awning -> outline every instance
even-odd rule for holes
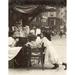
[[[20,6],[22,5],[16,5],[14,8],[15,10],[20,12],[23,13],[28,13],[26,14],[30,13],[38,7],[34,5],[26,5]]]
[[[22,5],[29,4],[44,4],[54,6],[66,6],[66,0],[9,0],[10,5],[11,4],[14,3]]]

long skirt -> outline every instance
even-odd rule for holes
[[[55,47],[49,46],[47,46],[45,50],[45,66],[51,67],[55,66],[52,64],[58,63],[59,65],[60,62],[57,54],[54,48]]]

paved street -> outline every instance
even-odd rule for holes
[[[66,39],[64,35],[61,39],[59,36],[56,36],[52,38],[52,42],[54,47],[55,47],[57,53],[60,59],[60,61],[65,62],[66,62],[66,52],[67,54],[66,49]]]
[[[41,70],[30,70],[20,69],[14,70],[10,69],[9,71],[9,75],[66,75],[66,71],[62,70],[43,70],[45,71]]]

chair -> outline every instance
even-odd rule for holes
[[[45,53],[44,55],[44,50],[45,48],[43,43],[41,47],[42,48],[37,48],[31,49],[28,51],[29,59],[29,63],[32,63],[32,61],[30,60],[34,59],[32,60],[37,60],[39,65],[40,62],[43,70],[44,68],[44,59]],[[30,48],[30,45],[29,46]]]

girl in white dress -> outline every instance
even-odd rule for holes
[[[50,67],[55,69],[56,68],[60,66],[58,65],[62,63],[60,62],[55,49],[52,44],[51,41],[49,41],[46,37],[45,38],[43,34],[40,35],[41,39],[41,42],[44,43],[45,48],[46,46],[45,51],[45,63],[44,61],[45,65],[45,66]],[[55,65],[55,66],[54,67],[54,65]]]

